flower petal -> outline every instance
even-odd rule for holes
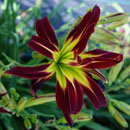
[[[49,22],[48,18],[46,16],[45,18],[37,20],[36,23],[36,29],[38,36],[52,44],[58,47],[58,42],[55,34],[52,27]]]
[[[101,86],[97,86],[99,85],[86,73],[86,80],[87,80],[89,84],[87,85],[86,86],[81,84],[81,85],[83,89],[83,90],[90,100],[95,107],[97,109],[98,109],[103,106],[107,106],[105,105],[107,104],[106,99],[100,87]]]
[[[8,93],[6,92],[1,94],[0,93],[0,97],[4,96]]]
[[[72,80],[72,76],[69,72],[68,74],[68,78],[65,73],[66,73],[70,70],[67,71],[67,68],[63,64],[63,66],[61,65],[57,68],[56,73],[57,81],[56,94],[56,98],[58,109],[59,107],[62,111],[65,117],[65,118],[71,127],[72,127],[73,123],[72,119],[71,118],[70,114],[75,114],[81,110],[83,103],[83,95],[82,90],[80,86],[76,80],[73,78]]]
[[[66,89],[62,88],[57,80],[56,93],[56,100],[58,108],[61,109],[64,115],[66,120],[71,127],[73,126],[73,120],[71,118],[70,114],[70,110],[68,100],[68,95]]]
[[[81,57],[85,57],[87,58],[82,58],[81,63],[80,61],[80,65],[83,65],[83,68],[96,69],[102,69],[109,68],[119,63],[123,60],[123,55],[121,54],[110,52],[98,49],[90,51],[89,51],[85,53],[82,55],[81,56]]]
[[[29,79],[36,79],[45,77],[49,75],[50,73],[51,72],[47,72],[47,68],[51,65],[49,64],[45,64],[43,65],[32,67],[20,67],[18,66],[6,71],[5,73],[6,73],[16,76]]]
[[[0,108],[0,113],[5,113],[12,114],[12,112],[10,112],[1,107]]]
[[[51,73],[50,75],[43,78],[37,79],[35,79],[31,80],[30,87],[31,92],[34,97],[37,97],[36,93],[38,89],[40,89],[42,83],[51,79],[53,75]]]
[[[28,46],[38,52],[47,57],[51,59],[53,59],[53,53],[58,51],[58,50],[54,45],[47,41],[37,36],[32,36],[31,40],[29,41]]]
[[[74,32],[70,32],[70,35],[68,35],[67,39],[63,47],[62,51],[64,51],[64,53],[68,53],[65,51],[69,51],[68,52],[72,50],[73,51],[75,51],[76,49],[77,54],[81,53],[85,48],[87,44],[87,42],[89,38],[94,31],[95,26],[97,23],[99,19],[100,13],[100,8],[96,5],[93,9],[93,10],[88,12],[83,18],[79,24],[78,22],[78,26],[76,25],[75,29],[71,30]]]
[[[82,85],[81,85],[84,92],[87,96],[96,109],[99,109],[101,106],[100,102],[95,94],[95,93],[92,92],[89,88]]]
[[[89,38],[94,31],[94,27],[96,26],[96,23],[91,23],[86,29],[83,33],[78,42],[72,50],[72,51],[76,50],[77,54],[79,54],[85,49]]]
[[[105,91],[106,88],[105,87],[101,81],[96,79],[92,78],[98,85],[101,89],[103,91]]]
[[[99,70],[95,69],[84,69],[84,71],[89,73],[90,74],[96,76],[103,81],[107,83],[107,79],[105,77]]]
[[[82,89],[79,83],[75,80],[74,79],[74,83],[77,94],[76,104],[75,109],[75,113],[74,114],[78,113],[78,111],[79,113],[83,105],[83,94]],[[73,101],[74,100],[70,101],[73,102]],[[70,93],[70,95],[71,95],[71,94]]]
[[[76,80],[74,80],[74,84],[73,84],[67,79],[66,78],[67,82],[67,89],[66,87],[67,91],[67,95],[70,111],[71,114],[75,114],[79,112],[81,110],[83,103],[83,95],[82,90],[79,84]]]

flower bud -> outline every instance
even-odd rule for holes
[[[9,109],[14,110],[16,107],[16,103],[12,98],[11,100],[10,98],[9,103],[8,105]]]
[[[32,122],[35,123],[36,123],[37,119],[37,115],[35,114],[31,114],[31,116],[30,117]]]
[[[128,127],[128,123],[127,122],[121,114],[115,109],[111,103],[108,105],[108,109],[110,113],[114,118],[122,127],[127,128]]]
[[[114,100],[112,100],[113,105],[115,105],[118,109],[122,111],[126,114],[130,116],[130,105],[126,104],[125,102]]]
[[[15,88],[11,88],[10,90],[10,94],[13,95],[16,93],[16,89]]]
[[[23,110],[25,105],[26,105],[27,101],[27,97],[23,97],[23,99],[22,97],[18,103],[18,105],[17,109],[18,113],[22,111]]]
[[[127,20],[129,15],[126,13],[115,13],[105,16],[100,17],[100,21],[99,19],[98,24],[104,24],[111,23],[123,20],[124,19],[126,19]]]
[[[24,124],[27,129],[31,129],[32,127],[30,120],[27,118],[24,119]]]
[[[0,104],[4,107],[8,105],[9,102],[10,101],[4,98],[3,97],[0,101]]]
[[[18,100],[20,96],[18,95],[20,94],[16,93],[14,95],[14,99],[17,100]]]

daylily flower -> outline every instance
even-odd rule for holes
[[[0,107],[0,113],[7,113],[11,114],[13,113],[8,111],[2,107]],[[4,96],[8,93],[3,93],[1,94],[0,95],[0,99],[3,95]]]
[[[87,52],[83,52],[85,49],[89,38],[94,31],[94,29],[99,19],[100,14],[100,10],[97,5],[84,16],[82,20],[75,24],[71,30],[68,34],[64,44],[60,51],[58,47],[58,42],[55,34],[49,22],[47,17],[40,19],[36,21],[36,31],[39,36],[32,36],[31,40],[29,41],[28,46],[38,52],[52,60],[47,63],[39,66],[29,67],[15,67],[5,72],[7,73],[16,76],[24,78],[31,79],[31,91],[34,96],[36,96],[36,92],[39,88],[40,84],[50,79],[56,73],[57,84],[56,89],[56,99],[57,105],[62,111],[64,115],[66,120],[72,128],[73,122],[71,118],[71,114],[76,114],[81,110],[83,103],[83,91],[88,97],[96,109],[98,109],[103,106],[106,106],[107,102],[99,83],[93,77],[94,74],[96,76],[106,83],[106,78],[96,69],[103,69],[108,68],[121,62],[123,58],[122,54],[119,54],[98,49],[89,51]]]

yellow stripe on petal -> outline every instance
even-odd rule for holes
[[[48,72],[55,73],[57,68],[57,66],[56,62],[52,61],[48,62],[51,63],[51,64],[46,71]]]
[[[59,52],[55,52],[53,53],[54,61],[57,62],[58,62],[59,58],[61,57]]]
[[[102,56],[102,54],[95,54],[97,55],[93,54],[87,54],[83,53],[79,55],[81,58],[82,59],[86,58],[97,57]]]
[[[75,79],[80,83],[86,86],[88,84],[89,87],[89,83],[86,79],[84,71],[79,68],[75,66],[65,65],[67,64],[62,64],[62,68],[63,66],[62,70],[64,71],[64,70],[68,72],[64,74],[68,77],[68,73],[70,75],[72,75],[73,79]]]
[[[71,42],[73,38],[74,37],[70,37],[65,43],[62,48],[61,51],[62,54],[64,51]]]
[[[65,89],[67,84],[66,81],[65,76],[64,76],[62,71],[61,70],[59,66],[58,66],[56,70],[56,76],[59,83],[62,88]]]
[[[66,43],[66,45],[65,43],[61,51],[61,55],[64,55],[71,51],[78,42],[79,42],[81,35],[80,36],[76,38],[76,39],[71,42],[71,41],[73,37],[69,39]]]
[[[65,65],[61,63],[60,68],[63,73],[65,76],[66,77],[70,80],[69,81],[73,82],[73,76],[69,71],[67,68],[68,67],[63,66]]]
[[[74,59],[74,52],[69,52],[66,54],[61,56],[62,59]]]

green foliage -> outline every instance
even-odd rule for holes
[[[114,108],[112,104],[109,104],[108,107],[108,109],[110,113],[121,126],[125,128],[128,128],[128,123],[127,122],[121,114]]]
[[[83,122],[86,121],[84,122],[89,121],[92,119],[92,115],[90,114],[83,113],[79,113],[75,115],[73,115],[71,116],[75,123],[76,122]],[[67,123],[64,117],[60,119],[59,118],[58,123]]]

